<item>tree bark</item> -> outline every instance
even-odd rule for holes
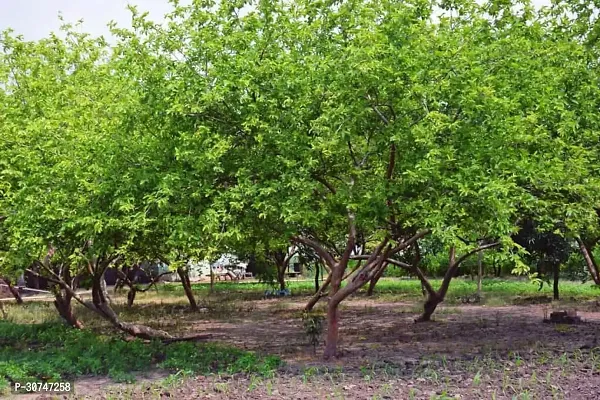
[[[109,304],[113,305],[112,304],[112,299],[109,297],[107,287],[104,273],[102,273],[100,280],[100,285],[102,292],[103,298],[107,300],[108,300]]]
[[[165,331],[157,330],[143,325],[121,322],[116,314],[109,305],[107,300],[104,296],[100,280],[105,269],[105,265],[97,269],[89,267],[92,272],[92,302],[83,300],[70,285],[60,276],[55,273],[52,267],[39,263],[50,275],[50,280],[59,285],[61,289],[73,299],[87,308],[108,320],[115,327],[133,336],[145,339],[178,340]],[[28,269],[28,271],[36,274],[37,272]],[[94,276],[93,272],[100,272]]]
[[[127,304],[128,308],[131,308],[133,306],[134,302],[137,292],[136,288],[132,286],[129,291],[127,295]]]
[[[369,286],[367,292],[367,296],[372,296],[376,285],[384,273],[387,268],[387,265],[379,271],[369,282]]]
[[[304,309],[306,311],[311,311],[317,303],[323,296],[324,298],[324,291],[328,288],[331,281],[331,275],[330,273],[325,281],[317,291],[311,298],[307,304]]]
[[[427,322],[431,320],[431,317],[434,312],[439,304],[444,300],[436,294],[429,294],[428,298],[424,304],[424,313],[414,322]]]
[[[281,291],[282,291],[286,289],[285,272],[285,265],[277,265],[277,280]]]
[[[339,323],[340,315],[338,307],[340,302],[340,300],[333,299],[340,289],[344,271],[346,270],[345,265],[339,264],[345,260],[341,260],[331,271],[329,275],[331,276],[330,283],[331,288],[329,296],[329,301],[327,307],[327,335],[323,358],[328,359],[337,356],[337,348],[339,336]],[[346,258],[345,262],[346,266],[348,261]],[[323,284],[322,288],[326,286]]]
[[[117,315],[111,307],[105,296],[105,291],[101,282],[103,278],[103,274],[92,278],[92,291],[93,305],[92,309],[102,315],[112,323],[117,328],[133,336],[145,339],[172,339],[172,336],[164,331],[156,330],[147,326],[124,322],[119,319]]]
[[[586,263],[589,272],[593,280],[596,285],[600,285],[600,270],[594,257],[590,249],[581,238],[577,238],[578,245],[581,253]]]
[[[66,322],[70,326],[77,329],[83,329],[83,325],[76,317],[73,312],[71,301],[72,297],[69,293],[62,293],[62,288],[56,291],[54,303],[55,307],[60,315]]]
[[[480,298],[482,294],[482,287],[483,267],[483,252],[479,250],[478,255],[478,275],[477,290],[477,294]]]
[[[553,267],[553,276],[554,280],[553,287],[553,299],[555,300],[559,300],[559,282],[560,268],[560,264],[554,262]]]
[[[22,303],[23,305],[23,300],[21,295],[18,289],[12,285],[11,280],[8,278],[2,278],[4,279],[0,279],[0,281],[4,281],[8,288],[11,293],[15,299],[17,304],[21,305]]]
[[[340,315],[338,307],[340,303],[329,303],[327,310],[327,326],[328,324],[326,342],[323,356],[326,360],[337,356],[337,349],[339,337],[339,321]]]
[[[315,294],[319,293],[319,277],[320,267],[320,263],[315,263]]]
[[[72,304],[72,297],[71,293],[58,286],[55,291],[55,297],[54,304],[59,314],[66,322],[70,326],[77,329],[83,329],[83,325],[76,317],[73,311]],[[74,287],[74,281],[68,268],[65,268],[63,272],[62,271],[64,282],[70,286],[68,287]]]
[[[193,292],[191,287],[191,283],[189,279],[189,274],[187,270],[182,267],[177,268],[177,272],[181,279],[184,290],[190,304],[190,307],[193,312],[199,311]]]
[[[454,245],[450,248],[449,259],[449,266],[444,277],[441,285],[438,291],[433,290],[430,284],[420,271],[418,268],[412,267],[414,272],[416,272],[422,283],[426,286],[428,293],[428,297],[424,305],[424,310],[421,316],[414,321],[417,322],[425,322],[430,321],[431,316],[439,304],[444,300],[448,290],[450,282],[457,272],[462,262],[473,254],[499,245],[499,243],[491,243],[493,244],[482,245],[473,250],[469,251],[458,259],[456,259],[456,254]]]
[[[417,233],[410,238],[399,243],[393,249],[389,242],[389,237],[383,240],[370,256],[351,256],[355,247],[357,234],[354,214],[349,211],[348,216],[349,233],[344,251],[338,260],[322,244],[310,238],[295,236],[291,240],[312,247],[324,263],[329,266],[329,274],[331,278],[329,298],[327,309],[327,339],[324,354],[325,359],[337,356],[340,317],[339,308],[340,302],[366,284],[382,268],[385,262],[390,262],[389,257],[407,248],[429,233],[429,229]],[[351,258],[356,260],[367,259],[366,263],[350,275],[348,283],[341,289],[341,283]]]

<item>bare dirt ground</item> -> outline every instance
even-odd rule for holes
[[[89,380],[76,383],[77,398],[104,399],[114,398],[239,399],[586,399],[600,399],[600,314],[595,303],[574,305],[586,323],[575,325],[557,325],[543,322],[544,315],[551,311],[551,306],[538,305],[494,307],[465,305],[441,307],[436,313],[434,322],[415,324],[414,319],[419,313],[418,303],[392,303],[358,297],[344,303],[341,318],[341,358],[327,363],[321,359],[319,347],[314,352],[302,327],[301,311],[306,299],[296,298],[225,303],[221,306],[207,303],[205,313],[189,314],[182,305],[164,304],[164,317],[154,321],[154,325],[166,329],[197,334],[210,333],[216,341],[263,353],[280,355],[286,363],[282,370],[270,378],[231,376],[189,377],[156,384],[156,379],[141,379],[136,385],[111,385],[104,381]]]

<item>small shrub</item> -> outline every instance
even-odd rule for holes
[[[308,312],[304,312],[302,316],[304,329],[309,341],[313,346],[315,352],[316,352],[316,348],[319,344],[321,335],[323,330],[323,326],[324,316],[320,314],[316,314]]]

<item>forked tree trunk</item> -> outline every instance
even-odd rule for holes
[[[340,319],[339,304],[347,297],[361,288],[383,268],[385,263],[391,262],[390,257],[405,249],[427,234],[430,230],[425,230],[418,233],[394,247],[389,242],[389,238],[385,238],[377,247],[370,256],[351,256],[355,248],[357,234],[354,213],[348,212],[349,232],[345,249],[340,258],[336,259],[323,245],[312,239],[296,236],[292,240],[313,248],[324,263],[329,266],[329,276],[331,280],[328,305],[327,306],[327,334],[325,347],[323,355],[325,359],[338,356],[339,327]],[[368,261],[353,273],[346,285],[342,288],[341,283],[351,258],[358,260],[363,259]]]
[[[83,329],[83,325],[76,317],[73,311],[72,302],[73,295],[59,286],[55,290],[55,297],[54,304],[59,314],[69,326],[78,329]],[[64,281],[71,287],[74,287],[74,280],[71,275],[70,270],[67,268],[62,272]]]
[[[589,272],[592,279],[596,285],[600,285],[600,270],[590,248],[586,244],[581,238],[577,238],[578,245],[581,253],[584,259]]]
[[[474,253],[498,246],[500,243],[490,243],[492,244],[482,245],[475,249],[468,252],[457,260],[454,246],[451,247],[449,257],[449,265],[440,287],[436,292],[432,287],[428,280],[423,275],[418,268],[412,268],[419,273],[418,274],[420,280],[427,290],[428,296],[424,306],[424,310],[420,317],[415,320],[415,322],[425,322],[430,321],[433,313],[439,304],[444,301],[446,295],[451,281],[456,274],[460,265],[463,261]]]
[[[293,252],[291,255],[287,250],[286,252],[282,251],[275,251],[270,254],[275,263],[276,269],[276,275],[277,281],[279,285],[280,290],[285,290],[286,288],[285,274],[292,256],[293,256]]]
[[[182,267],[177,268],[177,272],[181,280],[184,291],[188,300],[190,304],[190,307],[193,312],[197,312],[199,310],[192,290],[188,271]]]
[[[11,280],[7,278],[3,278],[5,279],[0,279],[0,281],[4,281],[8,288],[11,293],[15,299],[17,304],[21,305],[22,303],[23,305],[23,300],[21,295],[18,289],[12,285]]]
[[[68,293],[64,293],[62,289],[56,291],[54,303],[55,307],[60,315],[65,321],[68,325],[74,328],[79,329],[83,329],[83,325],[76,317],[73,312],[72,303],[71,305],[72,296]]]

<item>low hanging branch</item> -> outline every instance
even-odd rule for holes
[[[161,330],[154,329],[144,325],[130,323],[121,321],[118,316],[110,306],[105,298],[103,298],[103,294],[98,284],[98,279],[103,279],[103,274],[93,277],[94,281],[92,290],[93,302],[86,301],[69,285],[58,275],[50,268],[42,263],[38,264],[50,275],[49,280],[58,285],[68,294],[79,303],[90,310],[108,320],[116,328],[135,337],[149,340],[158,339],[166,343],[170,343],[180,341],[204,340],[210,338],[212,335],[199,335],[188,337],[177,338],[166,332]],[[108,264],[100,267],[104,269]]]
[[[11,293],[15,299],[17,304],[23,304],[23,300],[18,287],[13,286],[10,279],[8,278],[0,278],[0,283],[4,281],[8,289]]]

